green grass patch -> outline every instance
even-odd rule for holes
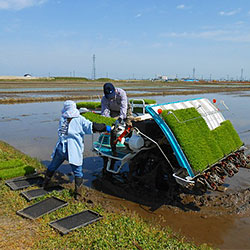
[[[215,129],[211,131],[208,127],[205,121],[197,111],[195,108],[187,108],[189,109],[174,110],[176,111],[171,110],[174,114],[169,114],[166,110],[162,112],[162,116],[170,128],[173,132],[176,138],[187,158],[194,171],[201,172],[209,166],[215,163],[225,156],[234,151],[238,149],[243,143],[239,137],[237,133],[233,127],[230,121],[223,122],[220,126]],[[176,120],[175,115],[177,118]]]
[[[87,113],[82,114],[82,116],[89,120],[93,122],[100,123],[105,123],[107,125],[112,126],[116,120],[116,119],[108,117],[105,117],[101,115],[91,112],[87,112]]]

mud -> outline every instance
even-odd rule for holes
[[[37,224],[31,222],[30,221],[17,218],[13,219],[6,216],[0,216],[0,249],[31,249],[31,248],[33,244],[33,239],[36,235]]]
[[[133,187],[126,185],[126,181],[121,177],[117,178],[100,176],[91,183],[96,190],[106,194],[105,199],[99,199],[100,202],[106,202],[105,207],[112,209],[128,210],[133,213],[137,213],[151,223],[159,225],[163,227],[168,226],[175,231],[184,235],[187,239],[195,242],[198,244],[207,243],[214,247],[219,247],[222,249],[249,249],[250,245],[249,230],[250,222],[249,218],[250,212],[250,187],[238,191],[229,190],[225,192],[208,192],[203,195],[198,195],[190,193],[182,189],[177,189],[171,192],[166,192],[163,190],[154,190],[145,188]],[[228,234],[233,235],[233,239],[228,238]]]

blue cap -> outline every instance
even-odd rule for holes
[[[115,88],[112,83],[105,83],[103,87],[105,97],[108,99],[114,98],[115,96]]]

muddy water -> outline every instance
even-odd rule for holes
[[[124,197],[120,194],[116,194],[116,198],[113,196],[107,196],[114,206],[124,206],[132,211],[136,211],[146,219],[163,226],[168,225],[174,230],[183,234],[189,239],[199,243],[209,243],[217,247],[224,249],[250,249],[250,239],[249,235],[250,225],[250,217],[249,212],[245,212],[238,214],[236,210],[230,212],[222,207],[226,204],[215,201],[211,203],[205,202],[200,206],[196,206],[197,209],[184,209],[177,206],[170,206],[163,203],[157,203],[155,207],[151,204],[142,204],[139,199],[131,197]],[[62,102],[54,102],[52,103],[39,103],[7,105],[0,105],[0,139],[5,141],[31,156],[38,158],[47,166],[50,160],[50,156],[57,139],[57,127],[59,119]],[[248,118],[250,101],[247,92],[242,93],[221,94],[209,94],[197,96],[193,95],[192,98],[201,97],[205,97],[211,100],[215,98],[226,119],[230,119],[240,136],[247,146],[250,145],[250,119]],[[99,135],[90,136],[85,136],[85,164],[84,171],[85,185],[92,186],[93,181],[99,176],[102,169],[102,160],[94,155],[91,150],[92,143]],[[241,188],[246,189],[250,187],[249,183],[250,173],[249,169],[242,169],[234,178],[228,179],[226,183],[231,193],[241,192]],[[154,96],[158,103],[182,100],[190,98],[185,96]],[[72,171],[66,163],[60,169],[65,173],[69,173]],[[230,110],[229,111],[219,102],[223,99]],[[105,191],[105,186],[97,188]],[[240,199],[236,197],[232,202],[235,202]],[[217,198],[222,194],[215,194]],[[226,200],[222,197],[222,201]],[[249,204],[249,200],[245,202]]]

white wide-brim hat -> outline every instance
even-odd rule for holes
[[[77,109],[76,104],[74,101],[68,100],[64,102],[64,105],[62,111],[62,116],[65,118],[74,118],[79,116],[80,114],[79,110]]]

